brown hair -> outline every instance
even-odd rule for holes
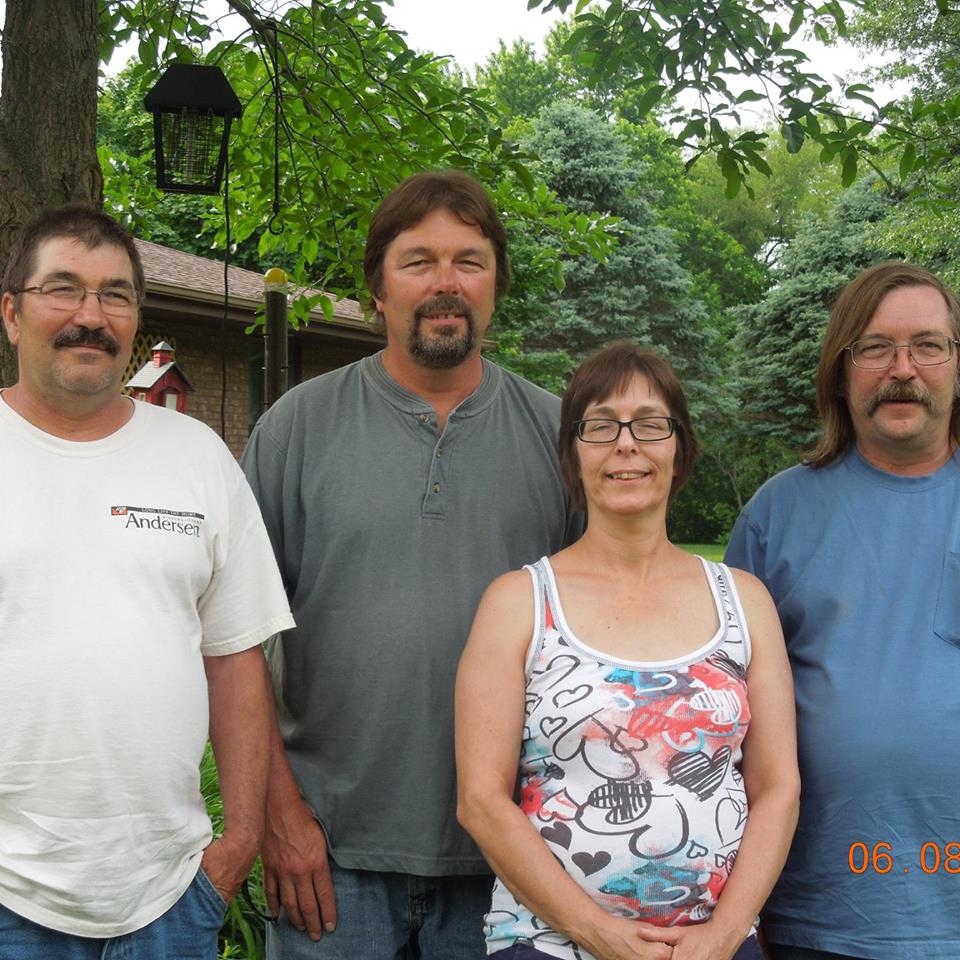
[[[508,291],[510,279],[509,262],[506,251],[506,233],[493,202],[484,187],[470,175],[459,170],[421,172],[405,179],[386,196],[373,214],[368,233],[364,257],[364,279],[369,292],[374,297],[381,297],[383,262],[387,248],[401,232],[415,226],[433,211],[445,209],[459,217],[463,222],[477,226],[492,243],[496,263],[495,294],[498,299]]]
[[[139,298],[143,297],[145,289],[145,277],[141,259],[132,237],[112,218],[90,206],[79,204],[71,204],[45,210],[24,226],[15,238],[2,280],[2,292],[20,291],[26,284],[36,265],[36,253],[42,243],[51,238],[70,238],[92,250],[104,244],[119,247],[125,251],[131,263],[134,286]]]
[[[606,346],[586,359],[574,373],[562,398],[559,455],[561,470],[575,508],[582,510],[586,508],[583,487],[580,479],[576,432],[574,426],[591,403],[602,400],[626,388],[633,377],[639,374],[645,377],[664,400],[670,413],[676,420],[677,449],[674,464],[675,470],[670,492],[671,501],[689,478],[699,452],[699,446],[694,433],[683,388],[670,364],[652,351],[642,349],[631,341],[619,341]]]
[[[897,288],[913,286],[929,286],[941,294],[947,306],[954,338],[960,339],[960,303],[937,277],[923,268],[909,263],[894,261],[878,264],[859,274],[841,292],[833,308],[825,334],[816,376],[816,394],[821,423],[821,437],[806,462],[814,468],[824,467],[845,452],[856,438],[844,393],[845,354],[847,347],[866,329],[885,296]],[[951,419],[951,432],[954,439],[960,441],[960,406],[955,402]]]

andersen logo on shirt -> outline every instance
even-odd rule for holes
[[[205,518],[203,514],[192,512],[126,505],[115,505],[110,508],[111,517],[123,518],[125,528],[134,527],[138,529],[174,533],[187,536],[199,537],[200,528]]]

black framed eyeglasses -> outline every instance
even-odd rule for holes
[[[894,362],[897,350],[903,348],[907,349],[912,362],[920,366],[930,366],[945,363],[950,360],[954,352],[954,346],[960,342],[945,335],[937,334],[921,334],[912,338],[906,343],[898,344],[886,337],[870,337],[856,340],[846,348],[850,353],[853,364],[859,368],[877,370],[886,369]]]
[[[122,286],[111,286],[98,289],[88,289],[77,283],[65,280],[48,280],[39,285],[10,291],[15,294],[26,293],[36,293],[46,298],[48,305],[54,309],[65,310],[73,310],[80,307],[89,293],[95,295],[98,299],[104,314],[115,316],[128,316],[135,311],[139,303],[139,297],[135,290]]]
[[[634,419],[630,421],[619,421],[614,419],[598,418],[585,419],[573,422],[572,427],[576,432],[579,439],[588,443],[612,443],[617,441],[623,428],[627,427],[634,439],[640,442],[650,442],[667,439],[673,435],[677,428],[677,421],[674,417],[664,416],[649,416]]]

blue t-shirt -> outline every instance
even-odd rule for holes
[[[746,506],[733,531],[725,562],[755,573],[771,591],[783,625],[796,687],[802,792],[799,824],[786,867],[763,913],[769,941],[879,960],[960,957],[960,459],[956,456],[933,475],[900,477],[875,469],[854,449],[824,469],[796,466],[769,480]]]

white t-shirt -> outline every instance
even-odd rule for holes
[[[208,697],[202,657],[234,654],[294,625],[258,508],[236,462],[217,436],[198,420],[138,402],[131,420],[111,436],[92,442],[67,441],[39,431],[0,400],[0,904],[39,924],[74,935],[104,938],[138,930],[168,910],[190,884],[212,833],[199,790],[199,766],[208,732]]]

